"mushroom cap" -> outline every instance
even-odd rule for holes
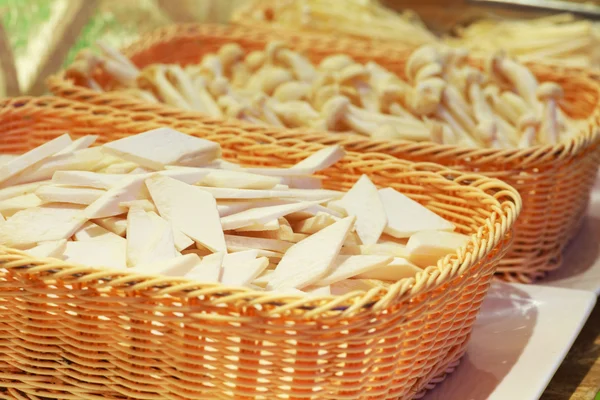
[[[273,97],[279,101],[306,100],[309,94],[311,89],[311,85],[307,83],[298,81],[290,81],[282,84],[275,89],[273,93]]]
[[[441,100],[443,92],[447,85],[447,82],[440,78],[434,77],[419,82],[414,88],[414,91],[417,93],[429,96],[433,98]]]
[[[280,103],[271,98],[269,106],[285,125],[292,127],[306,126],[310,125],[311,121],[314,121],[320,118],[320,114],[315,110],[314,110],[310,104],[304,101],[291,101],[284,103]]]
[[[222,96],[217,99],[217,105],[223,110],[225,115],[229,117],[238,118],[244,117],[247,112],[248,107],[240,103],[230,96],[226,95],[227,96]]]
[[[441,63],[441,56],[435,46],[431,45],[424,45],[415,50],[409,57],[406,64],[405,69],[405,73],[408,78],[413,81],[416,76],[417,72],[427,64],[436,63]]]
[[[220,59],[217,55],[213,54],[207,54],[202,60],[200,64],[201,71],[205,72],[208,75],[212,78],[223,75],[223,66]]]
[[[259,69],[259,68],[263,66],[267,59],[265,52],[261,51],[253,51],[247,54],[244,61],[248,67],[251,71],[255,71]]]
[[[226,77],[217,77],[208,84],[208,90],[213,96],[218,97],[225,95],[229,92],[230,87],[229,82]]]
[[[552,99],[558,99],[563,98],[564,92],[561,86],[554,82],[545,82],[540,84],[536,90],[536,95],[538,99],[542,101]]]
[[[249,103],[253,106],[260,108],[264,107],[269,99],[269,98],[265,93],[259,92],[258,93],[254,93]]]
[[[506,52],[502,50],[495,53],[489,57],[485,61],[485,65],[484,69],[488,76],[493,80],[504,83],[508,83],[508,81],[504,74],[502,65],[503,61],[506,57]]]
[[[316,88],[312,93],[311,98],[311,102],[316,109],[320,110],[327,101],[332,97],[340,94],[340,87],[336,83],[332,85],[326,85]]]
[[[484,88],[482,92],[485,99],[491,103],[494,104],[496,103],[498,98],[500,94],[500,89],[495,85],[489,85]]]
[[[336,54],[324,58],[318,65],[318,69],[323,71],[330,72],[336,72],[341,70],[346,67],[355,63],[355,61],[349,56],[345,54]]]
[[[440,77],[443,71],[442,65],[436,63],[432,63],[426,65],[418,70],[414,78],[414,82],[419,82],[426,79],[433,77]]]
[[[218,51],[218,55],[220,59],[222,64],[225,68],[229,68],[233,64],[241,61],[244,57],[245,52],[244,51],[239,44],[235,43],[228,43],[221,47]]]
[[[294,78],[293,74],[287,69],[279,67],[272,66],[262,70],[262,89],[265,93],[272,94],[276,88],[282,84],[293,80]]]
[[[461,74],[464,80],[465,86],[469,86],[474,83],[480,85],[486,84],[486,78],[484,74],[479,70],[472,67],[468,66],[461,69]]]
[[[388,86],[384,87],[380,92],[380,99],[383,104],[392,102],[397,101],[403,102],[405,98],[408,89],[401,85],[392,83]]]
[[[523,131],[530,127],[531,127],[537,130],[541,124],[541,122],[537,116],[535,114],[531,113],[526,113],[528,114],[525,114],[518,120],[517,125],[517,129],[522,132]]]
[[[338,123],[344,116],[347,112],[350,104],[350,100],[346,97],[337,95],[332,97],[326,101],[321,110],[321,114],[324,119],[327,130],[335,130]]]
[[[345,67],[336,75],[336,79],[338,83],[342,84],[348,82],[356,80],[368,81],[370,77],[370,73],[363,65],[359,64],[353,64]]]
[[[451,64],[457,67],[461,67],[465,64],[468,59],[469,55],[469,50],[463,47],[459,47],[455,48],[447,46],[442,46],[440,50],[444,64]]]
[[[270,63],[274,64],[280,60],[280,53],[287,48],[286,44],[282,41],[270,41],[265,47],[266,61]]]

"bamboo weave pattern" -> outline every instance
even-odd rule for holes
[[[17,250],[0,247],[0,383],[0,399],[157,399],[189,400],[230,399],[416,399],[453,369],[464,352],[475,318],[500,258],[505,254],[512,238],[512,227],[522,207],[517,191],[501,181],[430,164],[415,164],[382,154],[350,152],[341,162],[324,171],[326,188],[347,189],[365,172],[378,185],[399,189],[457,225],[458,231],[472,235],[470,245],[443,259],[414,278],[399,281],[387,289],[310,299],[179,279],[73,266],[56,260],[32,258]],[[172,120],[149,113],[136,114],[54,98],[13,98],[0,103],[1,136],[0,152],[20,153],[67,131],[74,137],[90,134],[100,135],[99,143],[166,125],[222,144],[224,157],[248,165],[290,166],[323,146],[289,138],[283,147],[270,137],[235,127]]]
[[[543,276],[549,271],[560,266],[560,254],[576,232],[584,215],[599,163],[600,85],[583,70],[528,64],[540,81],[552,80],[564,87],[565,97],[561,106],[572,117],[587,118],[586,128],[570,141],[553,146],[537,146],[522,150],[514,149],[479,149],[436,144],[431,142],[389,141],[373,140],[357,135],[343,135],[303,130],[287,130],[270,127],[251,126],[241,121],[228,121],[227,126],[262,133],[278,140],[283,144],[295,139],[326,144],[341,144],[351,151],[386,153],[398,158],[419,162],[433,162],[503,180],[518,190],[523,199],[524,210],[517,224],[514,243],[507,256],[501,262],[497,272],[505,280],[529,283]],[[125,52],[139,67],[154,63],[177,63],[186,64],[199,61],[205,53],[214,52],[225,43],[236,42],[249,51],[262,49],[266,43],[274,39],[285,40],[296,50],[303,51],[314,63],[331,54],[345,53],[362,63],[371,59],[400,76],[404,76],[404,63],[409,53],[379,42],[359,41],[306,32],[289,32],[285,30],[220,26],[216,25],[180,25],[159,30],[129,47]],[[49,79],[48,83],[53,93],[59,96],[85,102],[135,111],[152,112],[162,116],[217,125],[217,120],[194,113],[159,104],[153,104],[108,92],[100,93],[77,85],[59,75]],[[106,76],[98,76],[98,81],[109,91],[111,83]]]

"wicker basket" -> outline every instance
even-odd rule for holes
[[[517,224],[514,244],[509,253],[501,262],[498,271],[504,279],[529,283],[560,265],[560,253],[576,232],[584,215],[600,158],[598,151],[600,136],[597,127],[600,116],[600,85],[580,71],[539,65],[529,65],[540,80],[555,80],[565,87],[565,109],[573,116],[589,118],[589,122],[577,137],[570,142],[554,146],[539,146],[524,150],[478,149],[435,144],[431,142],[389,141],[375,141],[359,135],[327,134],[305,130],[286,130],[273,127],[250,126],[240,121],[227,121],[227,126],[253,130],[280,140],[296,139],[327,144],[338,143],[353,151],[374,151],[417,162],[434,162],[460,170],[474,172],[501,179],[518,189],[523,199],[524,207],[522,215]],[[395,50],[393,46],[336,38],[315,33],[297,33],[278,30],[208,25],[183,25],[158,30],[124,51],[140,66],[156,63],[187,63],[198,62],[204,54],[215,51],[225,43],[236,42],[248,50],[263,49],[266,42],[275,38],[287,40],[293,47],[304,52],[315,61],[330,54],[345,53],[352,55],[358,61],[373,60],[402,76],[408,52]],[[137,111],[146,111],[183,120],[196,121],[211,124],[219,121],[198,114],[159,104],[153,104],[108,92],[99,93],[78,85],[59,76],[49,78],[48,83],[53,93],[59,96],[90,103]],[[107,76],[97,76],[99,83],[110,89],[111,83]]]
[[[474,321],[498,262],[510,245],[512,227],[522,205],[518,192],[503,182],[473,174],[463,174],[440,166],[416,164],[373,153],[349,153],[341,162],[324,171],[326,187],[347,190],[361,174],[368,174],[378,186],[391,186],[405,193],[453,222],[472,238],[467,247],[447,256],[415,277],[396,282],[389,288],[318,298],[300,298],[172,278],[72,266],[56,260],[32,258],[17,250],[0,246],[1,295],[0,300],[0,399],[173,399],[182,400],[243,399],[415,399],[453,370],[465,349]],[[221,128],[161,118],[149,113],[133,115],[107,107],[99,107],[56,98],[18,98],[0,103],[1,152],[22,152],[68,131],[74,137],[96,133],[102,142],[165,125],[221,143],[226,158],[250,165],[288,166],[323,147],[292,139],[282,148],[272,138],[238,128]]]

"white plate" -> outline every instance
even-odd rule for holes
[[[594,188],[588,209],[588,213],[580,231],[577,235],[575,239],[565,251],[562,266],[558,269],[550,273],[540,284],[550,286],[593,291],[596,295],[600,295],[600,177],[599,177]]]
[[[425,396],[424,400],[538,400],[546,386],[561,363],[587,319],[596,301],[596,295],[590,292],[550,287],[501,283],[492,283],[490,291],[484,302],[465,355],[457,369],[446,380]]]

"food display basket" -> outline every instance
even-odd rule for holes
[[[167,400],[258,399],[416,399],[452,371],[465,351],[474,321],[496,268],[511,243],[513,224],[521,209],[520,195],[505,182],[434,165],[402,161],[385,154],[349,152],[342,161],[322,172],[326,188],[346,190],[363,174],[368,174],[376,185],[396,188],[452,222],[471,238],[469,244],[415,276],[384,287],[337,296],[305,297],[197,282],[181,278],[141,275],[127,272],[71,265],[55,259],[32,258],[19,250],[0,247],[0,399],[113,399]],[[165,125],[221,144],[225,159],[253,166],[290,166],[324,146],[289,138],[284,148],[271,137],[241,128],[163,118],[151,113],[136,114],[52,97],[8,99],[0,104],[0,153],[21,153],[68,131],[75,138],[84,135],[99,135],[98,144]]]
[[[556,145],[537,146],[526,149],[487,149],[462,147],[425,142],[373,140],[359,135],[332,134],[300,129],[290,130],[261,126],[251,126],[239,121],[227,121],[228,127],[252,130],[279,140],[282,144],[291,139],[328,144],[342,144],[349,150],[363,152],[380,152],[411,161],[439,163],[461,171],[478,173],[503,180],[518,190],[522,197],[524,206],[521,217],[516,226],[515,240],[507,256],[501,262],[497,272],[506,280],[529,283],[543,276],[549,271],[560,266],[562,251],[574,236],[584,216],[600,159],[598,123],[600,119],[600,85],[584,71],[529,63],[531,69],[540,81],[553,80],[564,86],[565,97],[562,106],[570,116],[587,119],[585,125],[570,141]],[[372,60],[403,77],[405,61],[410,53],[385,44],[339,38],[320,34],[280,30],[212,25],[181,25],[162,29],[148,36],[123,51],[140,67],[155,63],[176,63],[185,64],[197,62],[207,53],[214,52],[226,43],[235,42],[248,51],[261,49],[271,40],[284,40],[316,62],[330,54],[347,53],[360,62]],[[47,80],[51,91],[58,96],[99,105],[105,105],[124,110],[151,112],[163,116],[209,124],[218,123],[214,118],[164,105],[149,103],[109,91],[112,83],[109,77],[101,75],[95,77],[108,92],[96,92],[57,75]]]

